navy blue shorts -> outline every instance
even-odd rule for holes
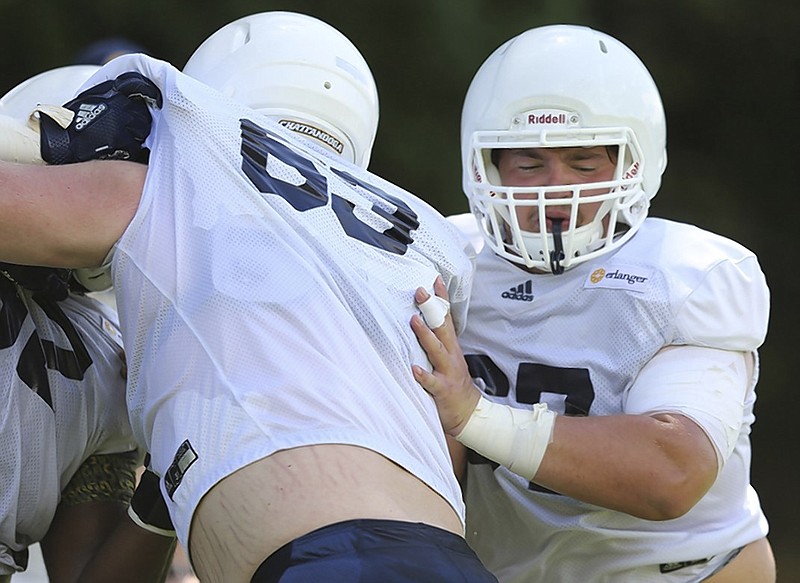
[[[442,529],[423,524],[388,520],[361,519],[342,522],[317,529],[283,546],[262,563],[250,583],[496,583],[497,579],[485,568],[463,538]]]

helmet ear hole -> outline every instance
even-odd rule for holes
[[[185,65],[184,72],[247,106],[260,111],[312,141],[334,151],[359,166],[367,168],[377,131],[379,112],[377,88],[372,74],[365,60],[354,44],[335,28],[313,17],[293,12],[272,11],[250,15],[229,23],[214,33],[197,48]]]

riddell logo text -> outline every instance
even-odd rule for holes
[[[473,164],[472,168],[473,176],[476,182],[480,183],[483,182],[481,175],[478,168],[476,164]]]
[[[640,165],[638,161],[637,161],[628,170],[623,177],[623,179],[627,179],[635,177],[639,172]]]
[[[548,113],[544,114],[528,114],[528,125],[565,125],[567,120],[566,118],[566,114],[562,113],[558,114],[554,113]]]

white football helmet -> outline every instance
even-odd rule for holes
[[[657,86],[643,63],[626,45],[608,35],[586,27],[571,25],[552,25],[531,29],[504,43],[481,65],[469,88],[463,105],[461,132],[463,188],[487,244],[500,256],[529,268],[557,273],[608,252],[625,243],[636,232],[647,215],[650,200],[656,195],[667,163],[665,114]],[[615,176],[610,182],[536,187],[503,187],[491,154],[494,149],[578,147],[610,146],[617,149]],[[548,206],[571,206],[571,220],[555,233],[526,231],[520,227],[515,210],[517,206],[535,206],[541,225],[545,225]],[[603,202],[592,224],[576,227],[578,206],[584,202]],[[581,198],[586,189],[608,193]]]
[[[200,45],[185,65],[184,72],[236,100],[273,118],[280,123],[330,149],[363,168],[367,167],[377,130],[379,115],[377,88],[372,73],[360,52],[342,33],[318,19],[298,13],[275,11],[246,16],[221,28]]]
[[[6,93],[0,100],[0,113],[17,119],[28,120],[35,109],[40,105],[62,105],[75,97],[81,86],[101,67],[94,65],[70,65],[49,70],[38,74],[24,81]],[[111,253],[102,266],[97,268],[76,269],[72,271],[73,277],[89,291],[107,291],[112,285],[110,265]]]

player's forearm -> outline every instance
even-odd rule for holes
[[[0,241],[0,261],[57,267],[90,267],[99,266],[126,227],[137,207],[147,167],[137,164],[114,161],[105,161],[54,167],[13,164],[0,161],[0,232],[4,233]]]
[[[553,440],[545,454],[534,481],[545,487],[580,500],[650,520],[663,520],[675,518],[688,512],[710,488],[716,476],[716,457],[711,443],[699,427],[685,417],[674,415],[646,416],[620,415],[604,417],[557,417]]]

